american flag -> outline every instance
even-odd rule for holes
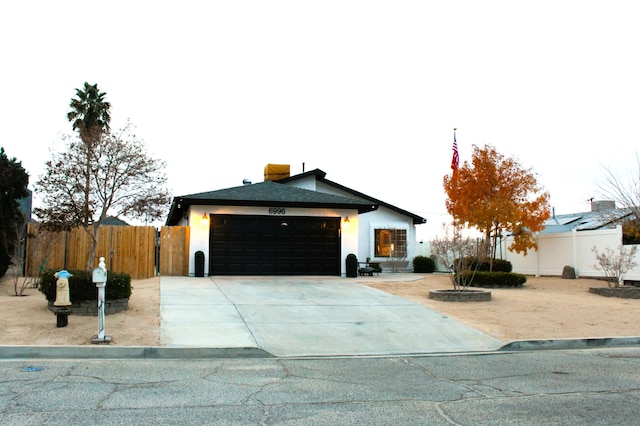
[[[451,169],[455,171],[458,169],[459,163],[459,156],[456,138],[456,129],[454,129],[454,138],[453,145],[452,150],[453,148],[453,154],[451,164]]]

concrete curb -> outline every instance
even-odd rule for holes
[[[219,358],[273,358],[273,355],[261,349],[252,347],[236,348],[213,348],[191,347],[127,347],[105,346],[0,346],[0,359],[135,359],[196,359]]]
[[[587,349],[600,348],[631,347],[640,346],[640,337],[613,337],[611,338],[588,338],[566,339],[532,340],[515,341],[507,343],[497,350],[501,352],[516,351],[553,350]]]
[[[262,349],[253,347],[231,348],[183,347],[140,347],[96,346],[0,346],[0,360],[21,359],[203,359],[226,358],[277,358],[272,354]],[[475,352],[466,352],[462,351],[454,354],[464,354],[529,351],[544,350],[573,350],[603,348],[632,347],[640,347],[640,337],[615,337],[611,338],[552,339],[546,340],[532,340],[512,341],[494,350]],[[404,354],[396,353],[392,354],[366,355],[369,356],[410,356],[453,355],[454,353],[440,353]],[[306,359],[314,356],[305,356]]]

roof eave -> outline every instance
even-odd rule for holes
[[[331,208],[338,209],[357,210],[358,214],[362,214],[377,210],[379,205],[372,203],[328,203],[306,202],[273,201],[263,200],[235,200],[195,199],[182,197],[172,203],[166,225],[171,226],[177,224],[184,213],[188,211],[192,205],[213,206],[218,206],[222,205],[227,206],[245,207],[249,206],[268,207],[289,207],[312,208]]]
[[[410,217],[413,219],[413,224],[416,225],[423,224],[427,222],[425,218],[380,200],[332,181],[327,179],[316,174],[319,180],[326,184],[342,190],[346,192],[350,193],[361,198],[364,198],[372,202],[386,207],[397,212]]]

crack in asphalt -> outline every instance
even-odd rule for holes
[[[48,366],[40,373],[20,373],[19,363],[0,371],[6,379],[0,380],[0,415],[23,415],[27,413],[41,413],[38,422],[54,421],[57,408],[42,402],[46,395],[60,396],[77,384],[95,386],[103,389],[77,407],[68,408],[88,420],[95,420],[121,410],[141,413],[148,410],[225,407],[229,410],[253,407],[260,424],[276,423],[278,412],[294,413],[293,407],[319,407],[299,410],[300,413],[353,404],[355,409],[346,408],[341,411],[368,411],[370,407],[381,406],[391,410],[397,404],[416,404],[449,425],[458,426],[465,423],[462,407],[465,402],[476,404],[521,400],[520,406],[538,398],[550,398],[549,402],[574,397],[578,400],[609,401],[614,395],[631,402],[640,400],[640,385],[637,380],[622,380],[617,388],[603,389],[601,384],[587,388],[566,389],[554,385],[568,379],[581,383],[590,373],[574,362],[552,363],[546,370],[532,372],[526,367],[521,374],[507,374],[498,366],[487,366],[482,373],[483,378],[451,378],[436,372],[442,365],[416,362],[414,356],[377,361],[358,361],[358,364],[313,362],[282,359],[251,361],[242,360],[204,361],[188,368],[175,360],[159,367],[170,372],[155,380],[145,380],[146,365],[136,366],[130,379],[117,364],[113,373],[104,375],[95,370],[102,364],[61,365],[57,368]],[[196,379],[211,382],[210,388],[223,393],[227,384],[234,393],[231,397],[186,399],[164,406],[162,400],[186,389],[197,388]],[[625,367],[620,372],[632,372],[640,357],[616,354],[602,358]],[[162,389],[154,397],[142,401],[150,404],[143,407],[131,407],[131,396],[143,394],[146,389]],[[385,393],[383,388],[370,391],[367,387],[387,385],[379,380],[385,376],[399,393]],[[443,389],[442,393],[425,393],[426,389]],[[125,393],[131,390],[140,390],[131,394]],[[330,382],[341,386],[324,385]],[[79,387],[75,395],[85,388]],[[383,376],[377,371],[387,371]],[[403,378],[410,379],[405,385]],[[295,420],[304,421],[304,416]]]

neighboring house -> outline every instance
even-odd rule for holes
[[[101,223],[101,225],[106,226],[130,226],[130,224],[123,220],[117,217],[110,216],[106,216]]]
[[[204,255],[204,274],[213,275],[342,275],[346,274],[345,257],[353,252],[362,263],[368,258],[383,265],[400,261],[405,268],[416,253],[416,236],[415,225],[425,223],[426,219],[326,179],[324,171],[316,170],[289,177],[287,173],[274,179],[267,178],[264,182],[214,191],[174,197],[166,224],[190,226],[189,275],[199,275],[195,263],[196,251]]]
[[[548,234],[574,231],[579,231],[605,229],[611,229],[621,224],[624,219],[630,215],[629,209],[624,209],[616,208],[614,201],[592,201],[591,207],[591,211],[586,212],[558,215],[553,214],[545,223],[545,227],[539,234]]]
[[[594,247],[600,252],[609,249],[616,251],[623,241],[622,228],[621,224],[630,214],[629,210],[616,208],[615,203],[608,201],[592,202],[592,211],[586,212],[558,215],[553,214],[545,223],[545,228],[537,235],[538,251],[530,250],[527,256],[508,251],[507,247],[512,243],[512,237],[508,236],[501,241],[500,251],[502,257],[512,263],[514,272],[539,276],[560,276],[565,266],[572,266],[578,276],[589,277],[599,277],[603,276],[602,272],[595,266],[597,262],[592,251]],[[627,279],[635,281],[640,280],[640,268],[635,268],[627,273]],[[636,256],[636,260],[640,265],[640,254]]]

